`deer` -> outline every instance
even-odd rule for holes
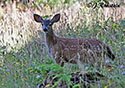
[[[64,66],[64,64],[68,62],[68,63],[77,64],[80,62],[86,63],[92,65],[93,67],[96,62],[99,67],[101,64],[102,59],[104,59],[104,64],[107,56],[112,60],[116,59],[115,58],[115,56],[112,52],[108,45],[107,45],[101,41],[97,39],[93,38],[87,38],[83,39],[81,38],[75,39],[59,37],[54,33],[52,25],[60,20],[60,13],[56,13],[58,14],[54,15],[52,19],[43,19],[42,16],[41,16],[37,14],[33,14],[34,19],[37,23],[41,23],[44,34],[45,43],[48,50],[48,52],[51,58],[55,64],[59,64],[60,66]]]

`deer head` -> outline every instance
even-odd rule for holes
[[[60,19],[60,14],[56,14],[52,19],[45,19],[45,20],[40,16],[36,14],[34,14],[34,20],[37,22],[42,24],[42,28],[44,32],[47,32],[52,31],[52,26],[54,23],[59,21]]]

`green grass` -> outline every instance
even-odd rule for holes
[[[3,63],[1,64],[0,71],[1,76],[0,77],[0,83],[1,83],[0,87],[9,88],[17,87],[22,88],[31,87],[43,81],[41,80],[42,78],[43,80],[47,73],[47,67],[43,69],[39,68],[36,69],[33,67],[42,66],[42,64],[49,66],[52,62],[47,53],[46,48],[44,44],[38,44],[35,40],[37,39],[33,38],[31,39],[33,39],[30,43],[30,41],[26,44],[25,44],[24,48],[21,49],[17,52],[11,51],[8,53],[7,53],[5,48],[2,52],[2,48],[1,50],[1,54],[4,59]],[[109,72],[111,71],[107,69],[102,69],[102,73],[106,75],[107,79],[108,80],[103,82],[107,85],[104,86],[109,86],[109,87],[114,85],[115,87],[116,88],[123,88],[124,84],[125,84],[124,79],[125,81],[125,76],[121,73],[125,71],[125,69],[124,68],[120,68],[120,66],[125,64],[124,61],[125,57],[124,59],[125,52],[124,54],[124,34],[121,26],[120,26],[116,29],[112,29],[112,28],[106,31],[102,29],[101,29],[96,32],[101,34],[98,34],[98,39],[102,40],[112,48],[112,50],[116,56],[115,62],[113,63],[113,67],[110,69],[113,71]],[[97,36],[95,32],[96,31],[93,31],[86,29],[84,32],[80,33],[79,37],[84,37],[81,35],[86,35],[85,37],[89,35],[96,36]],[[37,79],[38,74],[41,78],[39,79]],[[57,72],[61,70],[56,68]],[[53,71],[53,69],[49,69],[49,71]],[[42,47],[42,49],[41,50],[38,48]]]
[[[8,35],[6,39],[5,37],[4,40],[10,40],[12,41],[6,41],[10,43],[6,44],[5,42],[1,43],[0,52],[0,88],[29,88],[36,87],[36,85],[42,83],[45,79],[47,75],[52,75],[52,74],[60,72],[61,73],[56,76],[59,76],[61,80],[67,80],[70,85],[70,75],[68,75],[72,72],[76,72],[79,71],[79,67],[76,65],[69,65],[66,64],[63,68],[58,65],[53,64],[53,63],[49,56],[44,42],[43,33],[39,31],[33,29],[41,29],[41,26],[35,23],[32,19],[32,15],[28,16],[23,15],[25,14],[21,14],[21,16],[17,16],[17,18],[18,22],[13,19],[7,12],[6,14],[10,17],[5,18],[1,18],[1,22],[9,22],[9,24],[0,24],[0,29],[6,30],[8,31],[4,31],[5,36]],[[57,36],[62,36],[62,30],[64,31],[64,35],[63,36],[70,38],[96,38],[102,41],[108,45],[109,45],[116,57],[114,62],[110,64],[114,65],[110,69],[104,68],[101,69],[101,73],[105,75],[106,76],[106,80],[101,80],[101,84],[90,85],[94,88],[124,88],[125,82],[125,75],[121,74],[125,71],[125,20],[121,20],[120,23],[117,23],[111,20],[113,19],[107,20],[102,21],[102,24],[95,24],[97,23],[91,24],[85,24],[86,22],[85,23],[86,17],[80,24],[76,25],[71,25],[67,23],[65,23],[67,25],[65,29],[58,28],[58,32],[54,31],[59,35]],[[21,32],[23,37],[19,37],[21,36],[21,34],[18,34],[18,31],[14,32],[16,34],[11,36],[7,34],[9,29],[8,26],[12,30],[12,26]],[[87,72],[96,70],[96,68],[94,68],[88,67],[90,68],[86,69]],[[19,40],[19,41],[20,42],[16,43],[11,40],[11,37],[15,37],[14,38],[16,42],[16,38]],[[59,24],[63,25],[64,23],[58,23],[57,22],[57,26]],[[11,19],[13,20],[7,20],[7,18]],[[19,17],[23,18],[24,19],[19,19]],[[121,68],[122,64],[124,67]],[[58,84],[59,81],[55,82]],[[68,65],[69,67],[67,70]],[[26,13],[29,14],[31,13]],[[31,21],[30,19],[31,16]],[[28,21],[26,20],[29,19]]]

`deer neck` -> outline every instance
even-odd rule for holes
[[[52,57],[52,53],[53,47],[56,42],[56,37],[52,29],[51,31],[50,31],[46,33],[44,31],[44,37],[46,46],[48,50],[50,56],[54,63],[56,64],[56,62],[53,56]]]
[[[56,36],[53,31],[53,30],[48,31],[50,32],[44,33],[44,37],[46,45],[48,49],[48,50],[52,48],[52,47],[56,42],[55,37],[56,39]]]

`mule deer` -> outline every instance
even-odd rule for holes
[[[78,59],[80,62],[84,62],[89,64],[94,65],[94,63],[97,63],[99,66],[102,59],[103,57],[105,61],[105,55],[106,55],[113,60],[115,57],[113,53],[111,51],[109,47],[110,46],[108,46],[102,42],[96,39],[74,39],[64,38],[56,36],[54,32],[53,31],[52,25],[56,22],[58,22],[60,19],[60,14],[56,14],[52,19],[45,19],[45,20],[40,16],[36,14],[34,14],[34,20],[37,22],[42,24],[42,28],[44,32],[44,36],[46,44],[46,46],[48,49],[48,51],[52,60],[56,63],[61,65],[62,67],[64,64],[64,62],[68,62],[76,64],[78,63]]]

